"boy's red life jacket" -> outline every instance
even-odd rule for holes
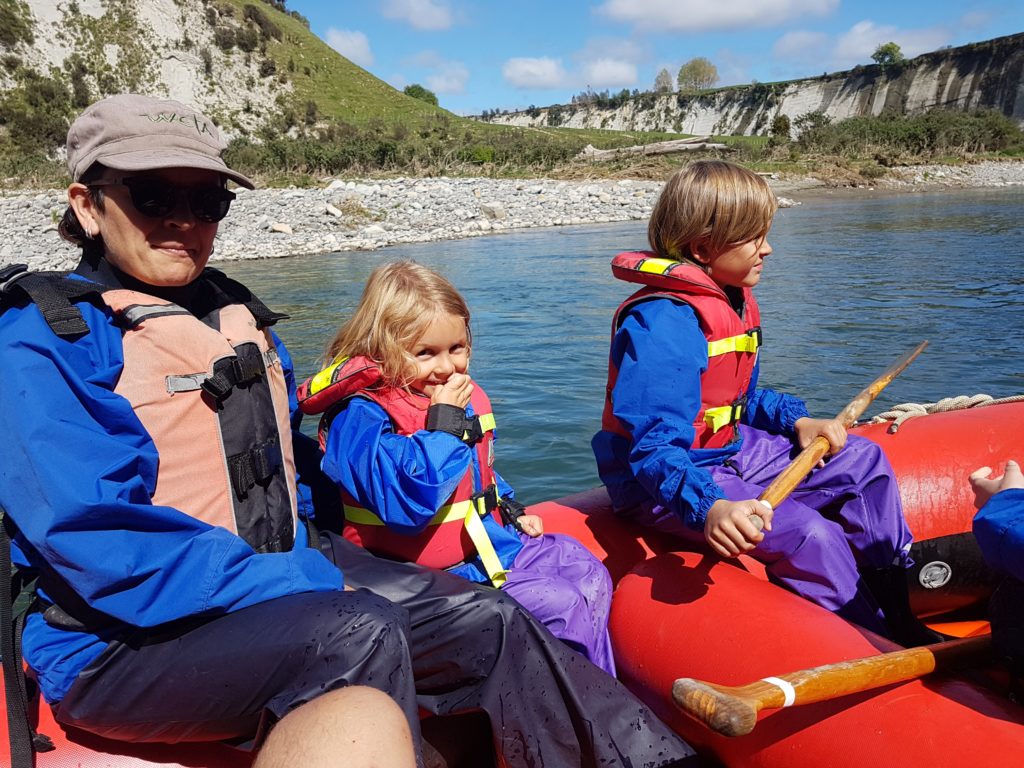
[[[701,377],[701,407],[693,423],[695,430],[694,448],[718,448],[729,444],[736,436],[736,423],[740,420],[761,341],[760,317],[758,306],[750,288],[743,288],[744,304],[742,318],[734,309],[724,291],[702,270],[694,265],[659,257],[651,252],[625,252],[617,255],[612,262],[612,271],[616,278],[645,285],[625,301],[616,310],[612,327],[613,338],[631,307],[649,298],[662,297],[688,304],[694,311],[708,343],[708,367]],[[602,429],[629,438],[629,434],[613,413],[612,394],[619,371],[610,362]]]
[[[344,537],[378,554],[441,569],[474,559],[479,553],[493,585],[498,586],[505,581],[504,571],[480,518],[493,513],[500,526],[502,520],[496,512],[498,501],[493,466],[493,440],[494,420],[489,400],[479,385],[475,385],[470,402],[480,427],[474,435],[464,434],[463,440],[473,445],[477,458],[476,467],[471,463],[452,495],[419,534],[407,535],[392,531],[374,511],[365,508],[345,490],[340,490],[345,512]],[[325,448],[330,421],[345,400],[357,396],[371,399],[386,411],[397,434],[410,435],[425,428],[430,401],[428,397],[386,384],[376,363],[363,356],[341,358],[302,384],[298,390],[299,407],[306,414],[323,413],[318,430],[321,448]]]

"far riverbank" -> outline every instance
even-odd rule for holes
[[[600,223],[647,219],[663,183],[639,180],[562,181],[440,177],[367,180],[334,180],[318,188],[237,190],[238,197],[218,233],[213,261],[255,259],[356,250],[374,250],[391,245],[457,239],[522,228]],[[988,161],[964,166],[922,166],[892,169],[892,176],[861,187],[833,187],[814,177],[772,177],[768,179],[783,205],[810,203],[816,198],[836,194],[871,195],[907,191],[1024,185],[1024,161]],[[0,193],[0,265],[22,262],[34,269],[71,269],[77,264],[78,250],[60,240],[55,229],[66,203],[64,190],[25,190]]]

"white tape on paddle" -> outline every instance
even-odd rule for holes
[[[770,510],[774,510],[772,505],[769,501],[762,499],[758,499],[759,502],[765,506]]]
[[[783,707],[787,707],[792,706],[795,702],[796,696],[794,687],[788,681],[775,677],[766,677],[761,680],[776,686],[782,690],[784,694],[784,700]]]

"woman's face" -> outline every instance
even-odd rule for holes
[[[159,217],[148,216],[136,210],[128,187],[122,184],[103,184],[128,173],[107,170],[97,183],[103,186],[104,204],[102,210],[92,201],[81,184],[72,184],[69,190],[69,199],[83,227],[93,236],[101,235],[105,248],[105,258],[116,268],[132,277],[150,285],[161,287],[180,287],[188,284],[197,278],[206,266],[211,254],[218,224],[197,220],[181,190],[222,186],[221,178],[216,172],[202,169],[174,168],[130,173],[131,178],[158,182],[179,189],[174,209]]]

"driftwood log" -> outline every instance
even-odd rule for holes
[[[710,142],[711,136],[704,136],[639,145],[609,149],[598,149],[589,144],[577,155],[577,159],[608,160],[624,155],[636,154],[647,155],[658,155],[706,149],[728,149],[728,145]]]

